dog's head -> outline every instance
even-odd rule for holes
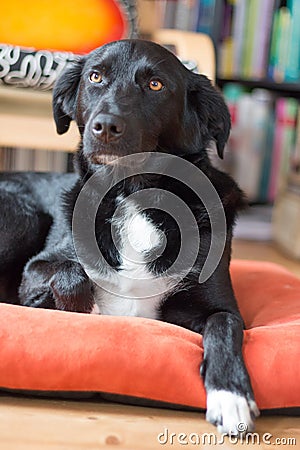
[[[219,156],[222,157],[225,144],[228,138],[230,127],[230,115],[222,97],[205,76],[192,73],[169,51],[155,43],[139,40],[125,40],[108,44],[84,56],[63,72],[55,85],[53,99],[54,116],[58,133],[63,134],[68,130],[71,120],[76,120],[83,141],[82,150],[88,161],[95,164],[115,162],[118,157],[134,153],[154,151],[168,152],[179,155],[204,152],[211,142],[215,142]]]

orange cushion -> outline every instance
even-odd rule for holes
[[[202,336],[176,326],[149,319],[88,315],[30,308],[1,304],[0,347],[0,387],[4,388],[49,391],[90,391],[114,393],[196,407],[205,408],[205,393],[199,370],[203,355]],[[233,282],[240,308],[248,329],[245,333],[244,346],[244,355],[252,382],[258,406],[263,409],[295,407],[300,405],[300,316],[299,312],[300,280],[281,267],[269,263],[234,261],[231,267]]]

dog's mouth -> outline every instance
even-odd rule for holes
[[[114,165],[118,164],[120,157],[119,155],[111,154],[94,154],[91,156],[91,160],[93,164],[97,164]]]
[[[96,153],[92,154],[90,158],[91,162],[96,165],[120,166],[127,167],[135,167],[140,166],[149,158],[149,153],[145,152],[143,153],[133,153],[125,155],[110,154]]]

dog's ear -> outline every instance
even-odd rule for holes
[[[217,150],[219,157],[223,159],[224,148],[229,136],[231,124],[230,114],[223,98],[216,88],[214,88],[209,80],[206,76],[193,73],[190,74],[188,90],[190,101],[197,114],[201,133],[205,137],[205,141],[215,141]]]
[[[75,61],[65,69],[63,71],[56,82],[53,91],[53,113],[57,131],[58,134],[63,134],[68,131],[71,121],[75,119],[77,93],[78,89],[83,66],[85,61],[84,57],[82,57]]]

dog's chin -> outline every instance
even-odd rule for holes
[[[138,167],[145,163],[149,157],[149,153],[145,152],[141,153],[133,153],[124,155],[111,154],[107,154],[98,152],[90,155],[90,160],[93,165],[104,165],[116,167]]]
[[[99,165],[112,165],[110,166],[118,165],[118,164],[120,161],[120,156],[113,154],[106,154],[96,153],[91,156],[90,159],[92,163],[92,164]]]

